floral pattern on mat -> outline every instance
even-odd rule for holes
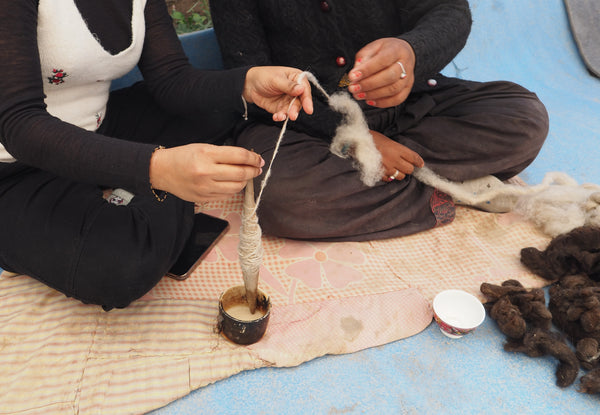
[[[10,276],[5,272],[0,278],[0,368],[0,400],[4,412],[57,414],[98,413],[122,414],[143,413],[161,407],[193,390],[242,371],[267,366],[293,366],[326,354],[348,353],[398,340],[418,333],[432,322],[431,300],[437,292],[447,288],[461,288],[478,295],[480,282],[499,283],[509,278],[519,279],[526,287],[543,286],[545,281],[529,273],[519,262],[519,250],[526,246],[544,247],[550,240],[514,215],[496,215],[458,207],[452,224],[408,237],[368,242],[318,243],[295,241],[263,236],[265,252],[259,286],[271,296],[273,308],[266,334],[261,341],[249,346],[235,346],[216,331],[218,297],[226,288],[243,284],[237,254],[241,196],[228,201],[209,204],[204,212],[229,220],[230,230],[188,279],[180,282],[166,277],[148,294],[125,309],[105,312],[99,307],[80,303],[61,294],[26,276]]]
[[[416,287],[430,302],[438,291],[449,288],[461,288],[483,299],[478,286],[483,282],[501,282],[510,278],[519,279],[526,286],[542,286],[546,283],[520,265],[520,250],[527,246],[544,247],[550,239],[515,214],[492,214],[459,206],[452,224],[407,237],[365,242],[342,242],[334,243],[297,241],[263,235],[264,255],[259,284],[272,298],[274,305],[314,302],[326,299],[381,293]],[[229,201],[210,204],[203,212],[230,221],[230,230],[187,281],[180,282],[164,278],[152,292],[154,298],[204,299],[217,299],[221,292],[232,286],[243,284],[237,254],[238,235],[241,222],[241,194]]]

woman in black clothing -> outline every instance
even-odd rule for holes
[[[454,206],[449,197],[415,180],[411,175],[415,167],[427,166],[442,176],[455,181],[474,179],[492,174],[503,180],[518,174],[534,160],[546,137],[549,125],[545,107],[534,94],[511,82],[477,82],[445,77],[439,73],[465,45],[471,26],[470,10],[467,0],[291,0],[220,0],[211,2],[211,14],[226,67],[233,68],[248,65],[286,65],[311,70],[330,95],[337,90],[348,90],[361,105],[376,146],[382,155],[384,170],[381,182],[373,187],[364,186],[351,160],[337,157],[328,150],[341,116],[329,108],[325,99],[316,93],[314,115],[302,114],[296,122],[290,124],[273,168],[273,174],[262,198],[259,213],[263,230],[267,233],[293,238],[323,240],[367,240],[406,235],[447,223],[453,219]],[[253,110],[250,122],[242,122],[237,131],[237,144],[269,157],[279,129],[261,111]]]
[[[240,148],[222,146],[234,119],[244,113],[244,100],[273,113],[272,120],[295,119],[302,107],[311,112],[310,86],[296,83],[300,70],[280,67],[247,67],[221,72],[203,72],[191,67],[179,43],[163,0],[61,0],[21,0],[4,4],[0,10],[0,69],[5,75],[0,94],[0,268],[31,276],[68,295],[109,309],[126,306],[150,290],[176,261],[190,234],[194,220],[194,203],[226,198],[240,191],[247,180],[259,174],[264,161],[255,153]],[[110,82],[126,73],[138,64],[145,82],[110,94]],[[120,201],[132,198],[128,204],[116,205],[103,199],[103,189],[119,188]],[[295,95],[300,97],[286,115],[289,103]]]

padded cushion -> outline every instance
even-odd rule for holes
[[[599,77],[600,77],[600,2],[596,0],[564,0],[572,31],[580,53],[584,61],[590,72]]]

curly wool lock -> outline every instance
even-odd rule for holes
[[[487,306],[490,310],[490,317],[496,321],[500,329],[507,337],[507,341],[504,346],[505,351],[524,353],[531,357],[552,356],[559,361],[556,372],[556,384],[561,387],[569,386],[576,380],[579,370],[579,362],[576,355],[570,348],[561,334],[550,331],[552,315],[545,305],[545,296],[543,290],[539,289],[526,290],[518,280],[507,280],[500,286],[483,282],[479,290],[491,301]]]

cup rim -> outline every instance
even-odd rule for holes
[[[434,298],[432,306],[434,314],[448,326],[461,330],[472,330],[478,327],[485,320],[486,314],[485,309],[481,301],[477,297],[472,294],[460,289],[447,289],[449,290],[444,290],[438,293]],[[461,326],[449,323],[446,315],[444,315],[444,310],[439,310],[439,303],[444,297],[453,294],[458,295],[474,304],[478,313],[477,318],[473,320],[474,324],[467,326]]]
[[[241,324],[254,324],[262,322],[264,320],[269,318],[272,306],[269,295],[259,288],[257,290],[257,295],[259,298],[262,296],[264,304],[266,304],[266,308],[265,313],[261,316],[255,319],[251,320],[245,320],[239,319],[235,317],[228,313],[223,304],[223,301],[226,295],[229,295],[237,291],[245,291],[245,287],[242,285],[231,287],[225,290],[220,294],[218,303],[219,311],[224,315],[231,320]]]

